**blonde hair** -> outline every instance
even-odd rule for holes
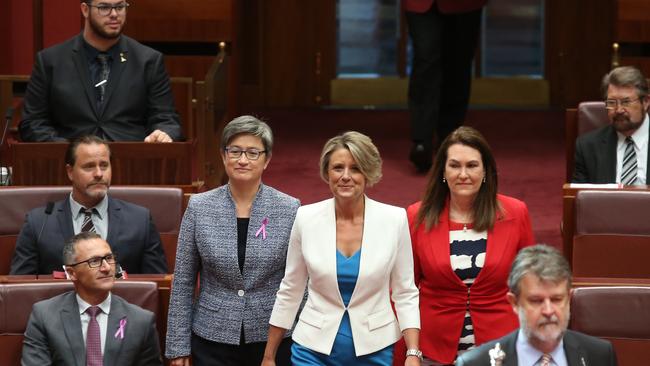
[[[356,131],[349,131],[332,138],[327,141],[323,148],[320,159],[320,176],[326,182],[328,182],[328,170],[331,155],[337,150],[342,149],[348,150],[358,165],[361,172],[366,179],[368,187],[374,185],[381,179],[382,175],[381,169],[382,161],[378,150],[369,137]]]

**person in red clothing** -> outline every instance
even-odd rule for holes
[[[451,365],[458,355],[485,342],[504,336],[518,327],[518,320],[507,300],[507,279],[512,262],[519,250],[534,243],[527,206],[522,201],[497,193],[497,172],[495,160],[485,139],[477,130],[469,127],[460,127],[451,133],[443,142],[434,160],[431,173],[423,199],[407,208],[414,255],[415,280],[420,290],[421,335],[420,342],[425,361],[423,365]],[[394,364],[402,364],[397,359]]]

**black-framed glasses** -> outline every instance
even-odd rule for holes
[[[111,253],[106,255],[102,257],[93,257],[89,259],[72,264],[68,264],[67,266],[73,267],[83,263],[87,263],[90,268],[96,268],[101,266],[104,260],[105,261],[110,265],[116,263],[116,255]]]
[[[224,149],[227,155],[231,159],[239,159],[244,153],[248,160],[254,161],[259,159],[261,154],[266,153],[266,150],[260,150],[252,148],[250,149],[244,149],[237,147],[226,147]]]
[[[98,12],[101,16],[106,16],[110,15],[113,10],[115,10],[117,15],[118,14],[123,14],[126,10],[126,9],[129,5],[129,3],[125,2],[119,3],[115,5],[102,4],[98,5],[91,5],[91,4],[87,2],[86,4],[90,7],[92,7],[97,8]]]
[[[606,109],[611,110],[616,110],[619,106],[625,109],[630,107],[631,106],[635,103],[640,101],[640,98],[633,99],[629,98],[619,99],[609,99],[605,100],[605,103]]]

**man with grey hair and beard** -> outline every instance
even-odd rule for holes
[[[617,366],[617,359],[612,345],[607,341],[567,329],[570,316],[571,271],[568,263],[559,251],[546,245],[536,245],[521,250],[514,260],[508,280],[509,291],[507,297],[519,319],[520,329],[459,356],[455,366],[477,366],[490,365],[490,361],[502,362],[495,364],[506,366]]]
[[[572,183],[618,183],[624,185],[642,185],[650,183],[650,169],[648,169],[649,133],[648,110],[650,103],[648,96],[648,84],[646,78],[637,68],[629,66],[614,68],[607,74],[603,78],[601,87],[603,91],[609,124],[596,130],[582,135],[576,140],[575,165],[572,179]]]

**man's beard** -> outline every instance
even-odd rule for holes
[[[632,121],[630,118],[624,115],[615,116],[613,120],[613,125],[616,131],[622,133],[635,130],[639,128],[643,122],[643,119],[637,122]]]
[[[554,314],[550,319],[543,317],[533,328],[529,328],[526,315],[524,310],[520,308],[518,312],[520,327],[530,342],[546,343],[559,342],[566,331],[570,317],[570,310],[567,308],[565,312],[564,324],[560,323],[560,319]],[[557,330],[550,333],[537,330],[543,323],[556,323]]]
[[[91,16],[89,16],[89,24],[94,33],[98,36],[105,39],[110,40],[114,39],[119,38],[123,30],[125,23],[123,23],[118,31],[114,33],[110,33],[105,31],[101,23]]]

